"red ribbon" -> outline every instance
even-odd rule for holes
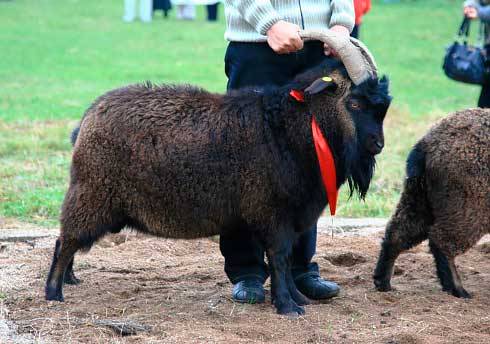
[[[323,182],[327,195],[331,216],[335,215],[338,195],[336,172],[335,164],[332,153],[327,141],[322,133],[313,114],[311,123],[313,139]],[[293,90],[289,94],[299,102],[304,102],[304,96],[301,91]]]
[[[327,194],[328,201],[331,215],[335,215],[338,193],[336,182],[336,169],[332,153],[328,144],[320,129],[314,116],[312,116],[312,131],[315,147],[323,181]]]
[[[291,90],[290,92],[290,96],[294,98],[296,101],[300,102],[304,102],[304,95],[302,91],[295,90]]]

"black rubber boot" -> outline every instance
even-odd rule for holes
[[[234,286],[232,296],[235,301],[242,303],[265,303],[265,291],[262,282],[258,279],[247,279],[238,282]]]
[[[307,273],[301,276],[296,277],[295,282],[297,289],[305,296],[310,299],[315,300],[321,300],[328,299],[334,297],[338,295],[340,291],[340,287],[336,283],[322,279],[319,275]]]

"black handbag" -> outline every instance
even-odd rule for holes
[[[447,48],[445,57],[444,58],[443,69],[446,75],[453,80],[465,83],[482,85],[486,79],[486,55],[485,50],[481,47],[468,44],[470,23],[470,19],[465,17],[461,25],[455,42]],[[482,40],[482,32],[480,29],[480,43]]]

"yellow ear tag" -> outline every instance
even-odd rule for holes
[[[323,81],[327,82],[331,82],[334,80],[330,77],[326,76],[322,78]]]

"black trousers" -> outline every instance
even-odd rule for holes
[[[490,108],[490,82],[488,83],[483,85],[481,91],[478,102],[478,107],[485,108]]]
[[[359,39],[360,24],[358,25],[354,25],[353,29],[350,35],[355,38],[358,39]]]
[[[227,89],[236,89],[248,86],[283,86],[292,80],[296,75],[317,64],[326,58],[323,52],[323,42],[307,42],[302,50],[296,53],[281,55],[277,54],[265,43],[245,43],[231,42],[228,46],[225,57],[225,72],[228,78]],[[231,234],[220,236],[220,249],[225,259],[225,271],[230,281],[234,284],[245,278],[254,277],[264,282],[269,275],[268,268],[264,260],[264,250],[260,243],[246,229],[238,228]],[[310,261],[315,254],[317,233],[315,226],[302,234],[294,247],[292,260],[293,268],[293,277],[297,278],[307,274],[318,275],[318,265]]]
[[[487,76],[487,78],[486,82],[482,87],[480,95],[478,101],[478,107],[485,108],[490,108],[490,76]],[[490,56],[490,45],[486,44],[485,47],[486,52],[487,56]],[[489,70],[490,68],[490,62],[488,61],[486,62],[486,66]]]
[[[218,11],[218,7],[219,3],[215,3],[215,4],[208,5],[206,6],[207,10],[207,20],[210,21],[217,21]]]

